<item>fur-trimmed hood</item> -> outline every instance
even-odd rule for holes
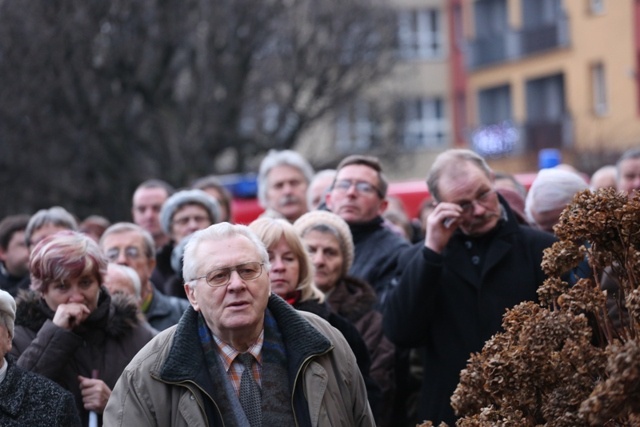
[[[115,338],[121,337],[127,334],[140,324],[136,305],[124,295],[117,295],[111,296],[105,288],[102,286],[97,308],[90,315],[83,324],[73,331],[82,335],[84,331],[89,333],[96,328],[104,330],[106,335]],[[34,291],[23,291],[17,296],[16,326],[23,326],[35,332],[40,330],[47,319],[52,320],[55,312],[50,309],[42,297]]]
[[[328,295],[327,299],[329,304],[333,310],[353,323],[357,322],[364,315],[374,309],[377,299],[375,291],[367,282],[351,276],[345,276]]]

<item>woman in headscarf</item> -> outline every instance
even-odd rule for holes
[[[382,314],[374,308],[378,299],[373,288],[363,280],[348,275],[354,256],[354,244],[349,226],[339,215],[326,211],[312,211],[303,215],[294,223],[294,227],[304,242],[314,268],[314,282],[324,294],[331,310],[353,323],[361,335],[369,351],[371,358],[370,376],[380,385],[382,392],[381,425],[391,425],[390,413],[395,390],[395,346],[384,336],[382,328]]]

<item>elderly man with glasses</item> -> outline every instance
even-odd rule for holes
[[[506,311],[520,302],[537,299],[536,291],[545,279],[541,264],[544,249],[551,246],[555,240],[553,235],[519,224],[507,203],[493,188],[494,175],[482,157],[469,150],[454,149],[441,153],[434,162],[427,178],[428,188],[437,204],[427,219],[426,239],[401,256],[399,285],[389,293],[384,315],[385,334],[398,345],[408,347],[423,347],[424,380],[418,407],[418,420],[428,419],[436,425],[443,421],[454,426],[455,418],[449,402],[457,384],[460,372],[473,352],[480,352],[485,341],[501,329],[502,318]]]
[[[343,336],[322,319],[312,314],[295,310],[279,297],[271,294],[269,275],[270,266],[268,251],[256,235],[246,226],[220,223],[194,233],[185,249],[183,273],[186,293],[191,304],[177,326],[158,335],[132,360],[115,387],[105,411],[105,426],[153,425],[182,426],[374,426],[363,380],[357,368],[355,358]]]
[[[125,222],[121,222],[111,225],[100,238],[100,247],[109,262],[131,267],[139,276],[141,285],[139,302],[139,307],[150,325],[156,330],[161,331],[177,323],[185,310],[189,305],[188,301],[184,299],[166,295],[156,289],[151,281],[151,276],[156,264],[155,247],[153,238],[149,232],[136,224]]]
[[[336,176],[330,191],[326,196],[326,207],[346,221],[351,231],[356,252],[348,275],[367,281],[376,291],[379,305],[382,305],[396,268],[398,253],[409,245],[407,241],[386,226],[382,214],[387,207],[386,195],[388,184],[379,161],[376,157],[360,155],[351,155],[342,160],[338,166]]]

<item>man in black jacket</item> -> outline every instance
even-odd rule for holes
[[[456,420],[449,401],[459,381],[459,376],[472,352],[480,352],[486,340],[501,329],[502,317],[506,310],[523,301],[537,299],[536,290],[545,278],[540,266],[544,249],[552,245],[555,239],[552,235],[518,224],[507,203],[498,195],[493,186],[493,173],[483,159],[472,151],[455,149],[444,152],[435,160],[427,179],[427,185],[437,205],[428,218],[426,240],[400,256],[405,265],[398,270],[401,274],[398,284],[390,293],[385,308],[384,325],[386,334],[398,345],[424,348],[423,356],[424,376],[418,414],[420,420],[429,419],[437,425],[441,420],[453,425]]]
[[[382,168],[378,159],[374,157],[361,155],[351,155],[342,160],[338,166],[336,176],[330,191],[326,196],[327,208],[345,220],[350,227],[355,247],[355,256],[348,275],[359,278],[371,284],[377,294],[378,304],[382,305],[397,266],[397,258],[400,251],[409,246],[408,242],[386,226],[382,215],[388,204],[386,197],[388,183],[382,172]]]

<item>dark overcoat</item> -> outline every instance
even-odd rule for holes
[[[544,249],[550,247],[556,239],[553,235],[518,224],[507,204],[501,199],[505,217],[493,231],[479,239],[473,239],[457,230],[442,253],[438,254],[425,247],[424,242],[417,244],[399,258],[407,264],[400,267],[401,275],[397,285],[389,294],[384,313],[384,330],[388,337],[399,346],[412,347],[424,347],[423,357],[424,375],[418,412],[419,420],[432,420],[436,426],[442,420],[453,426],[455,419],[450,399],[459,381],[459,375],[472,353],[481,351],[485,341],[501,329],[502,318],[506,310],[524,301],[537,301],[537,289],[545,279],[541,264]]]

